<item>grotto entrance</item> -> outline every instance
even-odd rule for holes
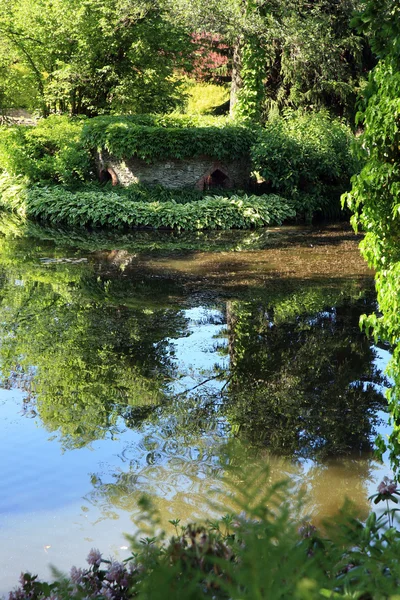
[[[204,183],[204,189],[219,188],[230,188],[230,181],[228,176],[224,172],[217,168],[209,175],[205,178]]]
[[[113,186],[118,184],[119,183],[118,178],[115,172],[111,167],[105,169],[101,169],[99,174],[100,180],[100,182],[105,184],[111,181],[111,182]]]

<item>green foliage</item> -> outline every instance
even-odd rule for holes
[[[132,184],[126,187],[111,188],[101,185],[85,186],[85,190],[90,191],[91,188],[99,194],[107,194],[111,192],[118,194],[122,198],[126,198],[133,202],[169,202],[173,201],[179,204],[184,204],[199,201],[209,194],[204,191],[192,188],[178,188],[176,189],[166,188],[161,185],[148,186],[141,184]],[[225,189],[224,192],[229,197],[235,193]]]
[[[192,51],[191,36],[166,18],[160,4],[145,0],[138,0],[134,3],[123,0],[89,0],[78,6],[74,0],[6,0],[0,19],[0,45],[5,45],[12,50],[14,61],[26,68],[35,84],[38,106],[44,115],[54,111],[91,115],[118,112],[139,112],[148,111],[167,112],[183,105],[185,95],[181,80],[176,74],[176,70],[189,67],[188,60]]]
[[[36,127],[20,126],[5,127],[0,128],[0,168],[14,176],[23,176],[34,182],[40,181],[45,182],[55,181],[68,184],[85,179],[90,175],[91,163],[90,153],[81,143],[82,120],[56,116],[52,116],[46,119],[40,120]]]
[[[138,0],[131,2],[124,0],[86,0],[85,5],[77,6],[75,0],[4,0],[5,4],[0,20],[0,44],[4,49],[4,60],[0,57],[0,68],[4,64],[10,89],[26,102],[31,90],[31,102],[45,115],[55,111],[92,116],[100,114],[137,113],[146,111],[165,112],[183,108],[186,100],[185,82],[182,73],[191,71],[194,55],[193,32],[218,33],[223,43],[238,50],[238,60],[233,72],[233,87],[239,89],[238,114],[264,119],[272,105],[280,107],[326,107],[341,115],[351,113],[357,89],[368,65],[363,53],[365,42],[350,25],[352,13],[362,4],[362,0],[317,0],[311,3],[304,0],[274,0],[270,2],[229,0],[206,2],[199,0]],[[24,75],[18,79],[13,72],[15,65]],[[4,94],[13,99],[5,85]]]
[[[399,244],[400,230],[400,136],[399,132],[400,114],[400,54],[398,17],[400,10],[400,3],[396,0],[392,2],[386,0],[378,4],[368,1],[356,21],[361,30],[370,32],[373,46],[382,59],[371,74],[357,118],[364,128],[360,141],[360,148],[365,164],[360,174],[353,178],[351,191],[342,198],[353,212],[352,222],[355,229],[362,227],[366,234],[361,246],[361,251],[368,262],[376,271],[376,285],[380,314],[373,314],[363,318],[361,325],[377,339],[387,341],[394,346],[393,358],[387,370],[395,382],[394,388],[387,393],[393,430],[388,441],[378,438],[378,449],[381,454],[389,448],[391,462],[398,478],[400,470],[400,315],[400,248]]]
[[[364,38],[352,27],[351,22],[355,10],[359,9],[363,0],[317,0],[311,3],[306,0],[299,0],[295,2],[288,0],[282,10],[282,27],[279,33],[280,51],[276,52],[267,84],[267,98],[266,109],[273,100],[281,108],[288,106],[295,108],[302,107],[315,110],[326,108],[335,114],[352,119],[356,97],[366,73],[373,63],[368,48],[368,41]]]
[[[326,217],[336,217],[340,215],[340,196],[350,184],[350,178],[358,170],[358,163],[351,149],[353,138],[350,130],[338,120],[334,120],[325,112],[313,113],[289,112],[283,117],[278,117],[267,123],[264,130],[260,134],[252,149],[253,167],[266,182],[267,189],[274,193],[281,194],[292,202],[298,214],[304,214],[309,221],[316,212]]]
[[[53,223],[65,223],[69,225],[88,226],[169,228],[190,231],[209,229],[251,228],[280,223],[289,218],[294,217],[294,212],[282,198],[274,195],[257,196],[205,197],[198,201],[179,204],[172,200],[166,201],[141,202],[112,191],[101,193],[93,191],[80,191],[72,192],[60,186],[41,187],[37,186],[25,187],[21,184],[16,186],[6,180],[0,200],[0,207],[17,212],[24,215]]]
[[[14,62],[8,55],[8,60],[3,61],[0,54],[0,113],[7,115],[10,109],[35,109],[38,103],[37,92],[34,81],[30,72],[25,66]]]
[[[156,117],[147,115],[136,118],[112,117],[97,117],[86,122],[83,129],[82,138],[84,144],[89,148],[106,149],[109,153],[118,158],[136,156],[150,162],[155,159],[174,158],[180,159],[204,155],[210,155],[221,160],[245,157],[249,154],[250,146],[254,138],[253,132],[244,126],[236,125],[224,119],[192,117],[188,116]]]
[[[393,511],[389,508],[379,516],[372,512],[365,522],[360,521],[348,505],[334,518],[324,523],[324,528],[318,529],[308,520],[300,518],[301,501],[291,499],[292,491],[287,482],[267,483],[268,475],[256,473],[243,479],[243,473],[235,491],[236,513],[227,514],[217,521],[204,524],[181,525],[178,518],[170,522],[176,529],[175,535],[165,541],[165,532],[154,534],[157,516],[148,498],[142,498],[140,505],[146,519],[151,522],[150,531],[144,528],[130,538],[132,554],[123,564],[104,559],[98,550],[92,549],[87,559],[89,566],[83,569],[72,568],[69,578],[59,575],[53,584],[42,583],[28,573],[22,575],[19,588],[9,596],[9,600],[17,600],[22,597],[43,600],[51,595],[61,600],[85,598],[108,598],[150,600],[162,600],[167,595],[177,600],[226,599],[244,600],[269,599],[320,600],[324,598],[394,600],[398,598],[400,533],[393,525]],[[384,482],[382,498],[396,502],[400,492],[391,481]]]
[[[229,117],[225,117],[206,115],[191,115],[178,113],[164,114],[157,114],[144,113],[140,114],[124,116],[110,116],[93,119],[88,123],[98,124],[99,128],[101,123],[106,126],[118,123],[129,125],[169,128],[183,128],[210,127],[223,128],[234,123]]]
[[[282,110],[289,107],[296,109],[300,107],[316,109],[325,107],[335,114],[348,117],[353,115],[355,98],[365,74],[372,63],[366,40],[351,26],[352,13],[363,5],[362,0],[313,0],[272,0],[266,3],[259,0],[213,0],[205,3],[201,0],[167,0],[168,6],[175,20],[186,25],[192,31],[217,33],[222,41],[234,48],[232,80],[231,112],[257,119],[265,120],[273,107]]]
[[[396,0],[380,0],[380,2],[375,2],[371,0],[366,0],[358,7],[358,11],[353,15],[352,24],[359,32],[367,36],[374,52],[379,58],[384,58],[387,56],[400,56],[400,3]]]
[[[250,37],[246,44],[244,44],[241,53],[241,59],[242,67],[240,73],[242,83],[235,108],[235,114],[236,118],[240,118],[249,119],[257,123],[261,122],[263,118],[265,95],[266,57],[267,51],[260,42],[258,37]]]

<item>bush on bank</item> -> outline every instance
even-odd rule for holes
[[[0,207],[17,213],[24,216],[50,222],[54,224],[63,223],[73,226],[139,227],[166,228],[190,231],[206,229],[238,229],[260,227],[273,224],[281,224],[284,220],[294,216],[294,212],[283,199],[274,195],[254,197],[256,196],[206,197],[197,201],[180,204],[173,200],[161,202],[157,201],[144,202],[133,200],[126,194],[121,195],[113,191],[100,193],[96,191],[70,191],[60,186],[41,187],[28,185],[17,180],[12,186],[7,178],[0,182]]]
[[[54,115],[38,122],[37,126],[22,126],[0,127],[0,169],[12,176],[24,176],[32,183],[36,182],[74,184],[84,181],[94,176],[91,153],[82,142],[82,135],[83,119],[71,119],[65,116],[58,116]]]
[[[259,134],[257,140],[252,147],[253,166],[265,182],[266,190],[283,196],[291,201],[297,213],[303,215],[310,220],[315,213],[321,213],[324,217],[333,218],[341,214],[341,194],[350,188],[350,179],[359,169],[359,164],[352,149],[354,137],[350,129],[338,120],[333,118],[326,112],[311,113],[287,112],[284,116],[271,120]]]
[[[36,577],[26,573],[21,575],[19,587],[9,594],[9,600],[41,600],[92,599],[127,600],[133,598],[144,600],[163,600],[167,597],[177,600],[225,599],[240,600],[270,599],[275,600],[320,600],[324,599],[398,600],[400,572],[398,561],[400,546],[400,533],[394,526],[394,510],[388,510],[379,517],[372,512],[364,522],[353,516],[350,510],[343,511],[319,530],[308,521],[299,521],[300,506],[295,507],[288,485],[282,482],[269,486],[267,493],[255,494],[255,486],[260,482],[258,477],[248,488],[240,490],[239,508],[245,508],[245,513],[224,516],[221,520],[203,525],[180,526],[179,520],[169,522],[176,528],[176,534],[166,541],[163,533],[150,537],[143,533],[131,539],[132,555],[121,563],[103,557],[98,550],[92,549],[87,559],[89,567],[72,569],[68,577],[59,575],[54,583],[39,582]],[[375,501],[396,501],[400,493],[395,483],[385,478],[378,488]],[[150,516],[153,510],[148,502],[142,500],[142,506]]]

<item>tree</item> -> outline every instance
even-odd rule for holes
[[[366,165],[359,174],[353,178],[353,188],[344,199],[354,213],[352,221],[355,228],[362,227],[366,234],[361,246],[363,254],[376,273],[376,284],[380,314],[375,313],[363,319],[367,332],[373,331],[374,337],[388,341],[394,348],[393,358],[388,371],[396,383],[388,395],[393,430],[388,445],[393,468],[399,477],[400,461],[400,312],[400,149],[400,0],[385,0],[379,3],[368,0],[354,22],[362,32],[368,34],[372,48],[380,60],[376,68],[372,71],[360,105],[357,121],[364,128],[359,147]],[[377,442],[382,453],[386,448],[386,442],[380,437]]]
[[[7,8],[0,19],[0,40],[12,48],[20,63],[26,67],[35,81],[43,114],[56,110],[79,114],[93,115],[112,111],[125,112],[167,112],[180,104],[183,98],[180,79],[174,76],[175,69],[188,65],[187,58],[192,49],[189,36],[166,19],[158,5],[148,0],[143,0],[133,3],[128,0],[87,0],[83,3],[76,0],[9,0]]]
[[[363,70],[367,66],[368,52],[364,57],[365,41],[350,25],[351,16],[362,0],[315,0],[311,2],[304,0],[275,0],[267,2],[263,0],[225,0],[221,3],[214,0],[205,4],[199,0],[167,0],[172,17],[198,32],[204,31],[217,33],[231,46],[232,76],[231,99],[231,113],[260,120],[273,108],[281,109],[286,106],[296,107],[303,106],[315,108],[325,106],[340,114],[351,111]]]

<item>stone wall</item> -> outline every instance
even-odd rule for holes
[[[97,157],[97,163],[100,179],[112,179],[113,185],[118,183],[124,186],[134,183],[140,183],[148,185],[161,185],[167,188],[174,188],[191,187],[201,189],[211,189],[215,187],[224,188],[238,188],[242,189],[248,186],[250,178],[250,160],[245,157],[239,160],[225,161],[219,161],[207,156],[203,156],[186,159],[171,159],[155,161],[148,163],[139,158],[117,159],[103,150]]]

